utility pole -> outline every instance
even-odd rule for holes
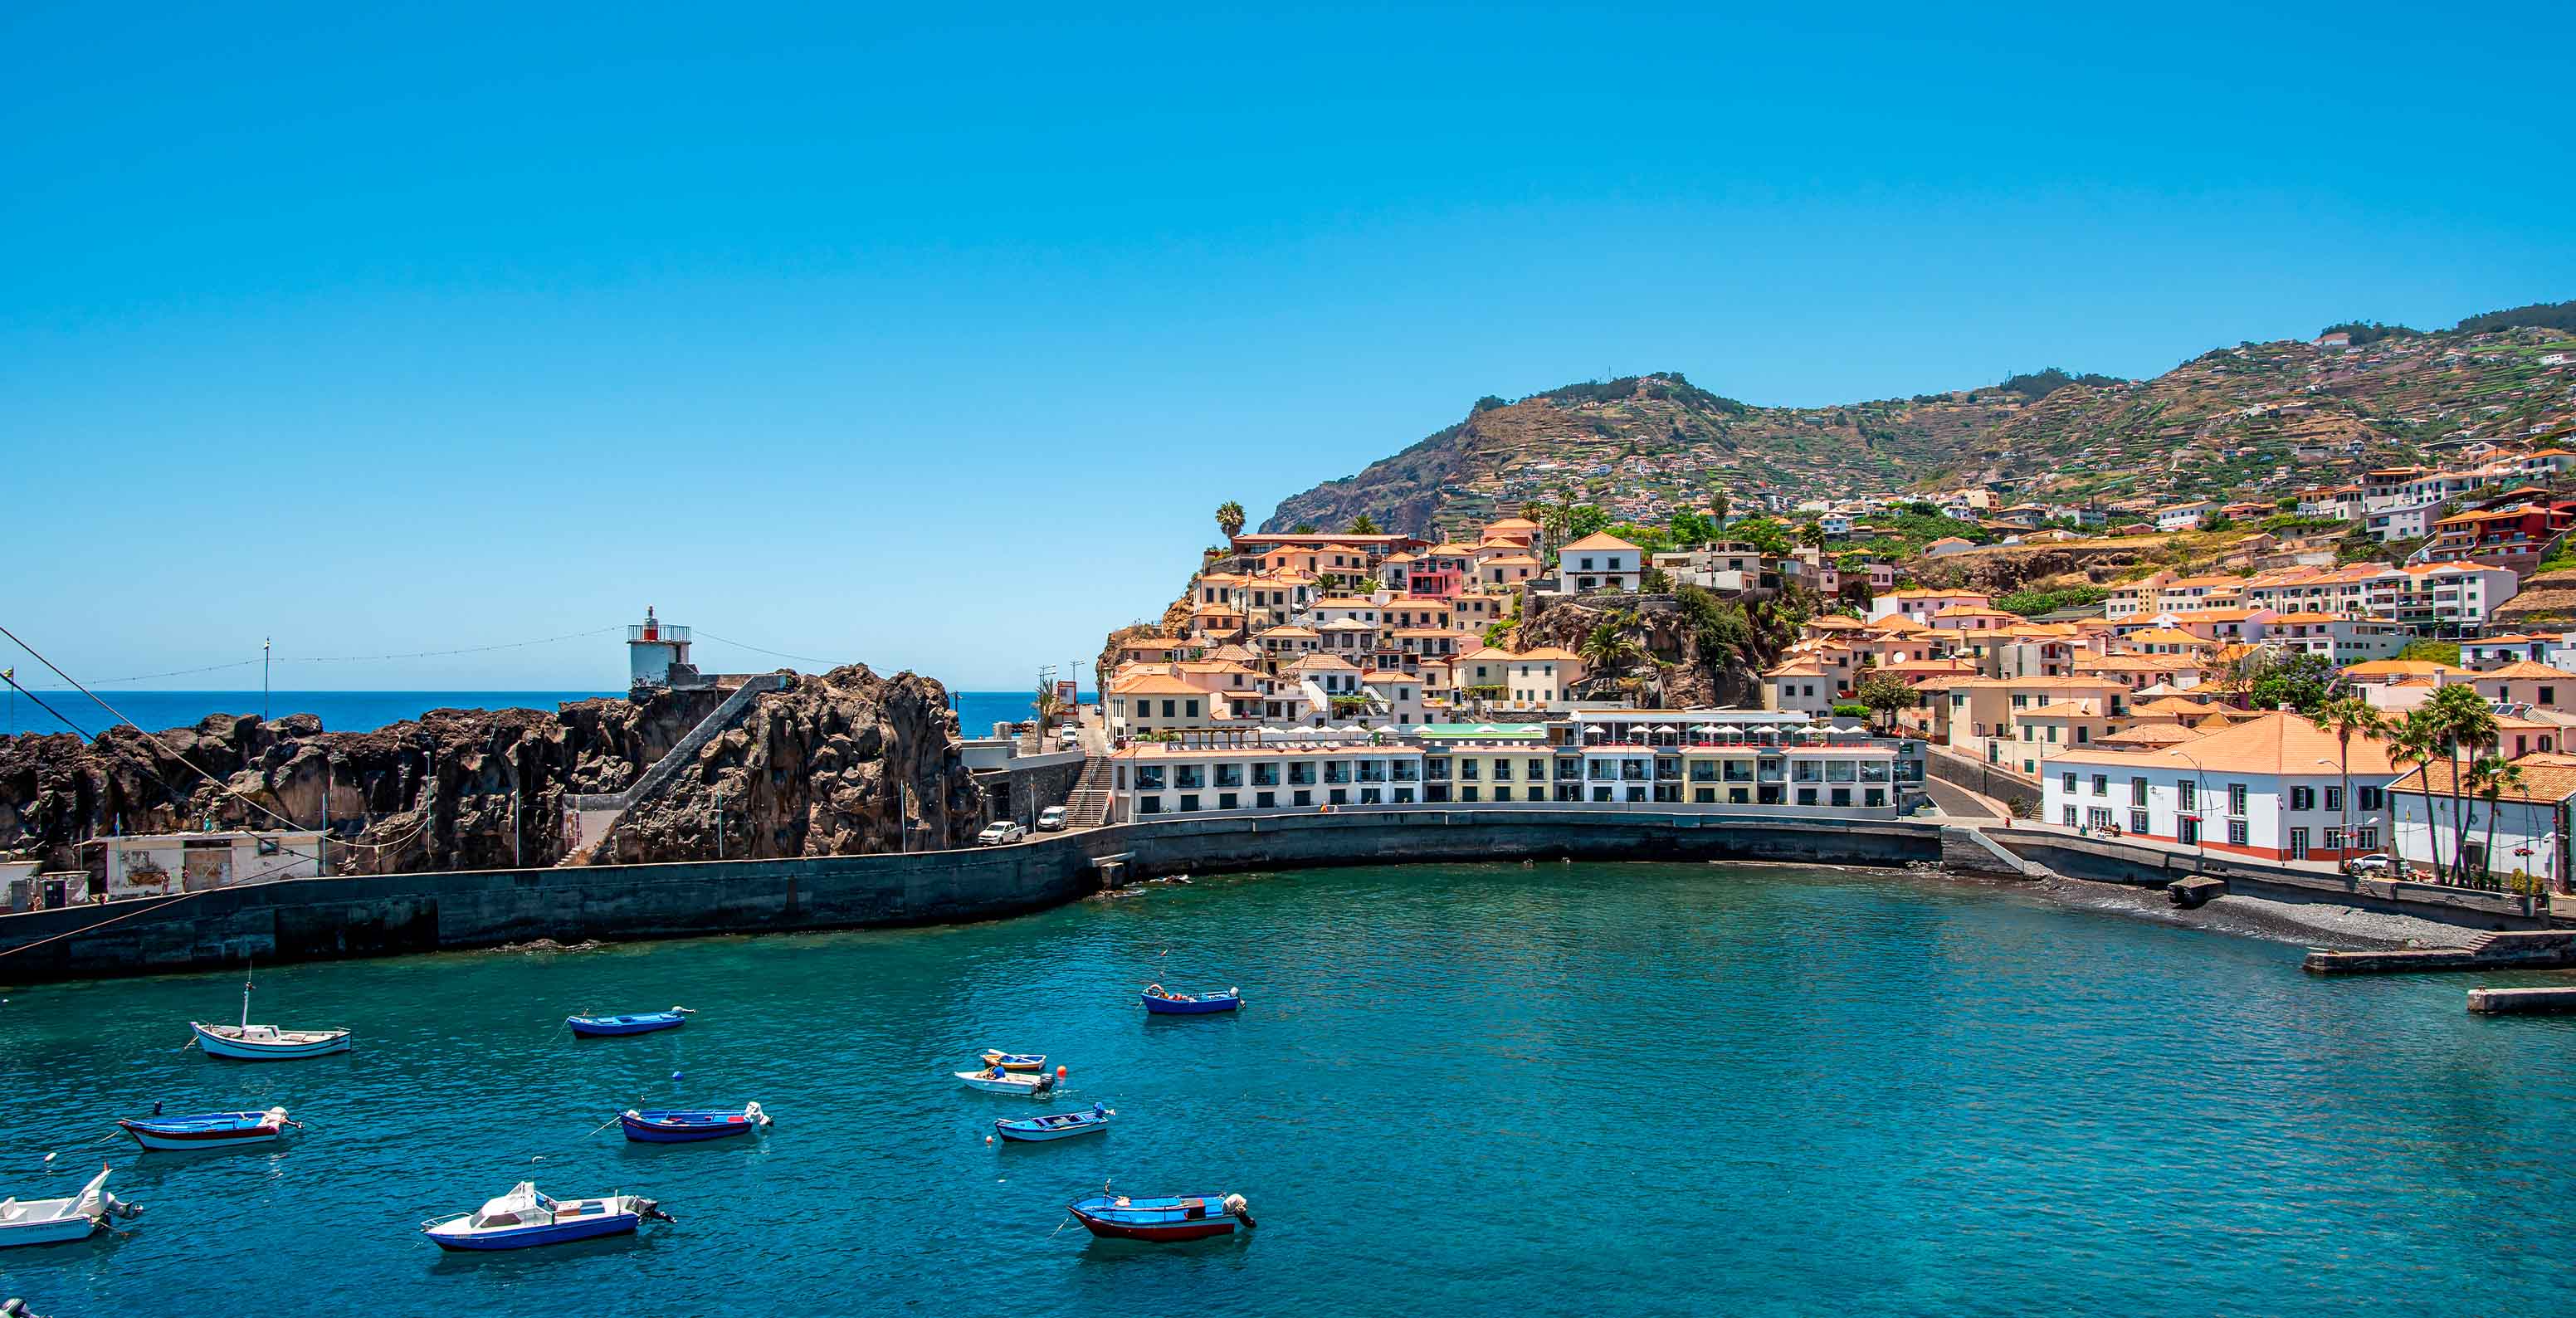
[[[716,813],[715,819],[719,861],[725,860],[725,827],[724,796],[722,788],[718,787],[714,794]]]
[[[271,719],[270,702],[270,692],[271,688],[270,673],[271,638],[263,637],[263,723]]]

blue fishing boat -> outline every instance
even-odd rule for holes
[[[1035,1071],[1044,1069],[1047,1058],[1042,1054],[1017,1054],[996,1050],[987,1050],[979,1056],[986,1066],[999,1066],[1008,1071]]]
[[[765,1131],[773,1123],[756,1100],[739,1111],[709,1110],[626,1110],[617,1118],[627,1141],[647,1143],[677,1143],[706,1141]]]
[[[1243,1004],[1238,989],[1230,988],[1221,993],[1191,994],[1171,993],[1158,983],[1145,989],[1140,996],[1147,1011],[1153,1014],[1182,1015],[1210,1014],[1234,1011]]]
[[[1017,1142],[1044,1142],[1104,1131],[1115,1111],[1096,1102],[1090,1111],[1055,1114],[1025,1119],[997,1119],[994,1123],[995,1132],[1002,1140]]]
[[[568,1201],[556,1200],[537,1191],[532,1182],[521,1182],[506,1195],[488,1201],[478,1210],[424,1222],[422,1231],[443,1249],[454,1251],[496,1251],[559,1244],[609,1235],[635,1233],[645,1221],[675,1221],[652,1200],[628,1194]]]
[[[1068,1204],[1068,1211],[1096,1237],[1163,1242],[1187,1241],[1235,1233],[1238,1221],[1246,1231],[1256,1226],[1242,1195],[1215,1194],[1133,1199],[1105,1192]]]
[[[273,1107],[264,1111],[219,1113],[173,1118],[120,1119],[116,1124],[146,1150],[193,1151],[271,1143],[281,1140],[286,1128],[303,1129],[300,1123],[289,1120],[284,1107]]]
[[[599,1037],[643,1034],[682,1027],[694,1012],[686,1007],[675,1006],[668,1011],[604,1016],[575,1015],[565,1018],[574,1034],[581,1037]]]

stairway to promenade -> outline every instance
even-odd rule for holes
[[[1069,795],[1067,805],[1067,827],[1077,829],[1095,828],[1104,825],[1110,807],[1112,762],[1108,757],[1095,755],[1087,758],[1083,771]]]
[[[587,863],[594,848],[607,837],[622,813],[655,794],[685,766],[693,764],[702,748],[740,719],[759,694],[785,689],[790,676],[774,673],[750,676],[622,792],[570,795],[565,798],[565,809],[572,814],[572,836],[566,839],[567,863]]]

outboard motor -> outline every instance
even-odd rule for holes
[[[0,1301],[0,1318],[42,1318],[27,1309],[24,1300],[18,1297],[11,1297]]]
[[[643,1220],[670,1223],[676,1223],[676,1218],[661,1209],[657,1201],[644,1200],[639,1204],[640,1216]]]
[[[1248,1210],[1248,1204],[1245,1198],[1238,1194],[1228,1194],[1221,1203],[1222,1208],[1240,1221],[1247,1230],[1255,1229],[1258,1225]]]

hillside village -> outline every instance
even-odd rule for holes
[[[2572,378],[2541,335],[2507,333],[2443,351],[2444,371],[2528,359],[2553,402],[2461,417],[2436,409],[2345,425],[2334,390],[2394,360],[2329,336],[2301,347],[2312,402],[2194,423],[2184,457],[2099,480],[2081,465],[2024,473],[2011,440],[1975,478],[1864,492],[1717,482],[1670,454],[1613,459],[1608,504],[1534,497],[1467,527],[1455,513],[1537,493],[1549,468],[1522,469],[1429,517],[1441,534],[1383,530],[1364,512],[1345,530],[1243,530],[1236,511],[1161,621],[1115,632],[1101,657],[1108,816],[1431,805],[1676,803],[1868,814],[1914,811],[1942,779],[2043,826],[2292,864],[2397,866],[2458,883],[2569,882],[2559,805],[2576,805],[2576,560],[2576,452],[2564,447]],[[2101,467],[2133,465],[2153,432],[2113,427],[2076,448]],[[2281,368],[2282,353],[2243,349],[2203,359],[2208,379]],[[2472,837],[2522,801],[2526,834]],[[2037,408],[2076,388],[2095,409],[2120,383],[2054,387]],[[2440,460],[2391,461],[2393,431]],[[2237,483],[2194,494],[2216,472]],[[2278,445],[2285,461],[2246,471]]]

